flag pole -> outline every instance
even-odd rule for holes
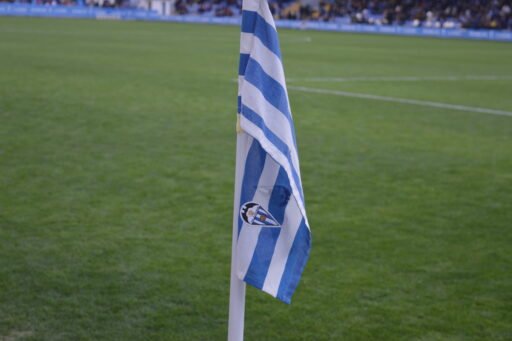
[[[239,156],[244,147],[243,145],[246,140],[243,135],[237,114],[237,123],[236,130],[237,134],[236,155],[235,185],[234,202],[232,240],[231,276],[230,283],[230,296],[229,311],[228,334],[228,341],[242,341],[244,334],[245,295],[246,288],[246,284],[236,276],[236,260],[238,232],[238,227],[240,192],[243,165],[239,164],[241,162]]]

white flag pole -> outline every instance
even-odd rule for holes
[[[238,229],[238,224],[240,197],[240,192],[244,165],[242,165],[240,155],[245,150],[247,142],[247,137],[240,129],[238,119],[237,122],[237,135],[236,158],[235,184],[233,221],[232,244],[231,274],[230,287],[229,319],[228,330],[228,341],[242,341],[244,334],[245,295],[246,288],[246,284],[236,276],[236,270],[237,249]]]

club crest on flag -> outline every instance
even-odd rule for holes
[[[243,204],[240,210],[240,215],[243,221],[250,225],[264,227],[280,227],[280,225],[270,212],[266,210],[259,204],[255,202],[248,202]]]

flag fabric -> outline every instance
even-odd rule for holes
[[[277,32],[268,4],[266,0],[243,0],[240,49],[237,138],[237,167],[236,172],[234,222],[238,222],[238,237],[236,247],[236,275],[245,282],[268,293],[284,302],[289,303],[299,281],[310,252],[310,230],[305,211],[304,197],[301,182],[294,127],[286,87]]]

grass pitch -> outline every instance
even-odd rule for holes
[[[172,24],[0,18],[0,340],[222,340],[226,338],[235,139],[236,83],[239,37],[237,28]],[[306,202],[313,235],[312,255],[290,307],[254,289],[247,289],[246,340],[511,340],[512,331],[512,117],[289,90],[296,125]],[[462,105],[512,112],[512,44],[281,30],[285,71],[292,85]]]

